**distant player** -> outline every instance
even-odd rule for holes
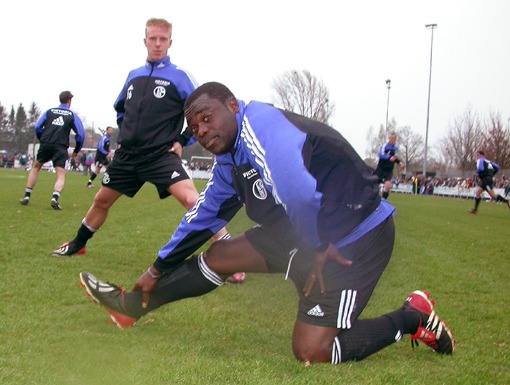
[[[476,215],[478,211],[479,204],[481,200],[481,195],[484,190],[494,199],[498,202],[504,202],[510,208],[510,202],[505,198],[499,194],[496,195],[493,189],[493,177],[499,170],[499,165],[486,159],[484,151],[479,150],[476,154],[477,162],[477,172],[479,179],[479,183],[475,193],[475,207],[469,213]]]
[[[110,147],[110,139],[113,132],[113,127],[108,126],[103,136],[100,138],[97,149],[94,166],[95,166],[94,170],[91,170],[91,175],[89,180],[87,184],[87,188],[92,188],[94,187],[92,183],[97,176],[100,172],[103,167],[107,167],[110,162],[111,158]]]
[[[390,133],[388,137],[388,142],[384,144],[380,147],[378,155],[379,157],[379,161],[376,169],[374,173],[378,178],[379,183],[384,183],[384,190],[382,196],[385,199],[387,199],[391,190],[392,182],[393,171],[395,163],[399,164],[402,169],[406,165],[401,160],[396,157],[396,153],[398,152],[398,147],[396,144],[396,133]]]
[[[38,151],[27,181],[24,197],[20,199],[20,204],[25,205],[29,203],[33,189],[37,182],[39,173],[42,167],[46,162],[51,161],[56,173],[56,178],[50,203],[51,207],[56,210],[62,210],[59,200],[65,184],[66,170],[65,166],[69,156],[68,152],[70,132],[73,131],[75,135],[75,147],[71,157],[76,158],[83,144],[84,138],[84,130],[82,122],[76,113],[70,109],[73,94],[69,91],[62,91],[59,96],[60,106],[45,111],[35,124],[35,134],[40,142],[40,146]]]

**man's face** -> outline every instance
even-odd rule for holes
[[[389,135],[388,138],[389,143],[393,145],[395,145],[396,141],[396,135]]]
[[[220,101],[205,94],[199,97],[186,109],[185,113],[188,126],[195,136],[198,142],[205,148],[213,154],[218,155],[227,153],[234,145],[238,130],[236,117],[239,107],[236,100],[232,98],[223,105]]]
[[[171,37],[168,29],[164,27],[154,26],[150,26],[146,28],[146,36],[144,39],[144,43],[147,48],[148,56],[148,60],[152,62],[155,61],[161,60],[168,55],[168,50],[172,43]]]
[[[111,127],[109,127],[106,132],[107,134],[107,135],[111,136],[113,132],[113,128]]]

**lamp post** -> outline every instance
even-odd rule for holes
[[[392,80],[388,79],[384,82],[386,82],[388,92],[387,95],[387,104],[386,121],[386,134],[388,134],[388,119],[389,105],[390,91],[391,85],[391,81]]]
[[[430,100],[431,86],[432,62],[433,44],[433,40],[434,30],[437,26],[437,24],[428,24],[424,26],[428,29],[431,29],[431,41],[430,58],[429,75],[428,94],[427,113],[426,122],[425,145],[424,153],[423,172],[424,177],[426,178],[427,166],[428,135],[429,127]]]

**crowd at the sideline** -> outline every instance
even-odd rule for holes
[[[410,193],[421,195],[453,195],[462,196],[471,195],[472,191],[478,184],[478,178],[475,174],[473,177],[464,178],[454,177],[447,178],[429,177],[426,178],[413,176],[405,178],[397,177],[392,179],[392,191]],[[506,196],[510,194],[510,179],[504,175],[493,177],[494,183],[494,189],[500,189],[504,191],[503,195]]]
[[[4,153],[0,154],[0,167],[7,168],[11,168],[31,170],[34,159],[32,155],[28,155],[25,153],[18,152],[9,154]],[[81,172],[85,175],[88,175],[95,159],[95,152],[88,150],[80,151],[76,158],[69,158],[66,162],[66,170],[69,171]],[[53,170],[53,166],[50,160],[44,169]]]

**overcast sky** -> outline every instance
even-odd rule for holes
[[[192,73],[199,82],[216,81],[224,83],[241,99],[272,102],[274,95],[271,84],[275,77],[289,70],[308,70],[326,84],[337,109],[330,123],[348,139],[361,156],[365,155],[367,130],[385,124],[388,91],[384,80],[391,79],[389,117],[425,136],[431,40],[431,32],[424,24],[437,23],[434,33],[429,135],[429,144],[433,145],[442,137],[455,118],[463,114],[468,107],[483,116],[492,111],[500,112],[505,123],[510,115],[510,0],[436,0],[420,1],[398,0],[337,1],[267,0],[249,1],[206,0],[188,1],[46,0],[13,2],[0,13],[1,70],[0,75],[0,103],[9,108],[22,102],[27,109],[34,100],[43,111],[58,104],[58,93],[69,89],[75,96],[71,107],[90,125],[101,128],[115,124],[115,113],[112,106],[130,70],[144,64],[146,49],[143,44],[145,21],[151,17],[163,17],[174,24],[173,44],[170,50],[171,60]]]

